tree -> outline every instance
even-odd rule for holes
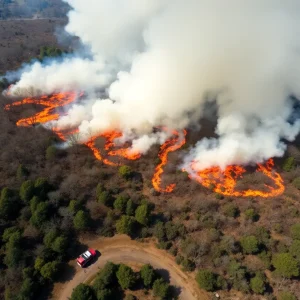
[[[135,212],[135,206],[134,202],[130,199],[129,199],[126,206],[126,213],[128,216],[132,216]]]
[[[196,276],[196,279],[201,289],[203,289],[207,291],[213,291],[215,290],[216,282],[216,278],[215,274],[208,270],[199,270]]]
[[[58,263],[55,261],[51,261],[53,262],[49,262],[44,265],[43,266],[40,270],[41,275],[45,278],[51,281],[53,281],[58,271]]]
[[[258,241],[256,237],[254,236],[246,236],[241,238],[240,242],[243,249],[243,252],[247,254],[253,254],[258,252],[259,248]]]
[[[284,161],[283,166],[283,170],[287,172],[288,172],[292,171],[295,167],[295,158],[293,157],[289,157]]]
[[[0,217],[5,220],[9,220],[14,219],[19,209],[19,204],[15,197],[14,197],[13,193],[10,189],[6,188],[5,188],[1,190],[0,205]]]
[[[22,179],[28,176],[29,174],[29,173],[28,169],[21,164],[18,167],[17,171],[17,175],[16,173],[18,179]]]
[[[93,289],[89,286],[85,284],[81,283],[74,289],[71,296],[71,300],[96,300],[96,298]]]
[[[38,227],[40,228],[48,218],[49,211],[49,207],[48,203],[44,202],[42,202],[38,204],[36,209],[31,218],[30,219],[31,224],[36,227]]]
[[[103,290],[107,288],[107,287],[111,285],[115,285],[117,281],[116,274],[116,273],[118,269],[118,265],[111,263],[113,262],[108,262],[104,267],[97,275],[97,276],[93,284],[94,289],[97,291]]]
[[[195,266],[196,267],[194,262],[187,258],[184,258],[181,263],[182,266],[184,271],[188,271],[191,272],[195,270]]]
[[[136,281],[136,277],[134,273],[131,268],[123,264],[120,264],[119,268],[116,274],[119,283],[123,290],[126,289],[131,289],[135,283]]]
[[[131,235],[133,234],[134,220],[132,217],[124,215],[124,216],[120,217],[122,218],[116,222],[116,229],[119,234],[124,234]]]
[[[64,254],[66,251],[68,247],[68,239],[64,236],[60,236],[56,238],[52,246],[52,250],[60,254]]]
[[[35,187],[35,194],[41,198],[41,199],[45,200],[48,192],[50,191],[50,186],[47,180],[48,179],[42,178],[37,178],[34,185]]]
[[[228,203],[230,204],[226,204],[224,208],[224,214],[229,217],[236,218],[239,216],[240,212],[238,207],[234,204],[232,203]]]
[[[165,280],[161,278],[156,280],[155,280],[153,284],[153,290],[154,296],[159,297],[161,298],[159,299],[166,299],[169,295],[170,291],[170,287],[168,283],[164,281]]]
[[[112,300],[114,299],[112,290],[110,289],[101,289],[103,290],[98,290],[96,294],[97,294],[97,300]]]
[[[125,166],[121,166],[119,169],[119,172],[120,176],[127,180],[131,178],[129,177],[131,177],[133,173],[131,168],[129,166],[123,165]]]
[[[290,292],[285,291],[280,293],[279,292],[278,299],[279,300],[297,300],[297,297]]]
[[[294,187],[298,189],[299,191],[300,189],[300,177],[298,177],[294,179],[292,183]]]
[[[86,230],[89,226],[90,222],[90,218],[88,213],[83,211],[84,210],[81,210],[76,213],[76,214],[73,221],[75,229],[80,230]]]
[[[6,253],[4,259],[4,263],[10,268],[12,268],[17,267],[20,262],[22,258],[22,253],[20,243],[21,245],[21,240],[22,238],[20,232],[16,231],[18,232],[15,232],[10,236],[8,241],[5,246],[6,250]]]
[[[114,205],[113,203],[114,208],[122,212],[123,213],[125,212],[128,200],[129,200],[127,196],[123,195],[119,195],[114,202]]]
[[[294,276],[298,276],[299,274],[299,269],[298,262],[288,253],[278,253],[273,256],[272,263],[275,268],[277,273],[281,276],[285,278],[291,278]]]
[[[142,267],[140,271],[141,277],[143,281],[145,287],[151,287],[153,282],[155,278],[155,274],[154,270],[151,265],[147,264]]]
[[[75,213],[82,208],[82,206],[80,202],[76,200],[71,200],[68,207],[71,212],[74,213]]]
[[[19,233],[17,234],[21,235],[21,233],[19,229],[15,226],[7,228],[6,228],[3,233],[2,236],[2,241],[6,243],[7,242],[8,242],[10,238],[14,233]]]
[[[39,197],[35,196],[30,200],[30,209],[32,214],[34,213],[37,208],[38,204],[42,201],[41,200]]]
[[[41,269],[45,264],[45,262],[43,258],[39,257],[37,257],[34,264],[34,268],[39,271],[41,270]]]
[[[142,204],[136,209],[135,214],[135,219],[141,224],[145,226],[147,226],[149,222],[150,211],[147,204]]]
[[[295,224],[290,227],[290,232],[293,239],[295,239],[300,240],[300,224],[298,223],[299,224]]]
[[[166,236],[168,240],[174,240],[178,235],[178,226],[177,226],[170,221],[166,223],[165,224],[165,230]]]
[[[48,160],[52,160],[56,157],[57,153],[57,148],[54,146],[53,145],[49,146],[46,150],[46,159]]]
[[[263,275],[259,273],[255,275],[255,277],[250,280],[250,286],[253,292],[257,294],[263,294],[265,292],[266,288],[265,279]]]
[[[98,201],[107,206],[109,206],[111,203],[112,198],[110,192],[108,191],[102,191],[99,195],[97,199]]]
[[[290,254],[295,257],[299,262],[300,260],[300,240],[294,240],[291,245],[289,249]]]
[[[30,299],[34,299],[35,297],[35,293],[37,289],[37,285],[35,281],[30,278],[25,278],[23,282],[19,293],[19,298],[17,298],[21,300]]]
[[[163,241],[165,237],[165,228],[163,223],[161,222],[159,222],[155,224],[154,229],[154,236],[158,238],[159,241]]]
[[[54,241],[58,236],[58,233],[56,229],[52,229],[46,233],[43,240],[44,244],[46,247],[51,248],[52,245]]]
[[[244,212],[246,219],[253,221],[253,222],[258,221],[259,217],[259,215],[253,208],[249,208],[251,209],[248,209]]]
[[[256,239],[257,237],[258,242],[266,245],[269,243],[270,236],[270,232],[265,228],[260,226],[261,227],[257,227],[255,233]]]
[[[19,195],[20,195],[21,200],[25,202],[26,203],[28,203],[33,196],[34,194],[34,185],[32,181],[30,180],[26,180],[28,181],[24,181],[21,186]]]

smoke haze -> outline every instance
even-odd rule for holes
[[[153,127],[164,126],[176,129],[181,129],[198,124],[205,110],[204,105],[209,101],[216,101],[218,117],[216,131],[219,139],[201,139],[184,159],[185,168],[193,160],[197,161],[197,167],[201,169],[217,165],[223,168],[231,164],[245,164],[261,162],[273,156],[283,156],[285,149],[284,139],[292,141],[300,130],[300,121],[292,123],[287,121],[292,112],[292,106],[289,95],[300,96],[300,2],[296,0],[231,0],[225,1],[209,0],[66,0],[73,9],[69,14],[69,24],[65,27],[68,33],[78,36],[90,52],[92,58],[68,57],[62,62],[54,61],[45,65],[37,62],[24,71],[16,85],[12,86],[11,93],[25,93],[29,86],[48,94],[57,91],[75,90],[87,92],[87,101],[70,107],[69,116],[59,119],[55,125],[65,128],[78,126],[83,139],[91,132],[95,134],[110,129],[115,129],[126,133],[124,139],[131,140],[133,149],[146,153],[153,144],[164,142],[169,136],[165,133],[153,133]],[[107,99],[97,99],[94,93],[100,89],[107,89]]]

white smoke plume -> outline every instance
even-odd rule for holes
[[[216,101],[218,118],[216,132],[220,138],[200,140],[184,161],[187,166],[192,159],[198,161],[198,169],[217,165],[223,167],[229,164],[244,164],[261,162],[271,157],[284,155],[285,146],[281,139],[293,140],[300,129],[300,122],[291,124],[287,121],[292,111],[289,95],[300,96],[300,2],[296,0],[225,0],[66,0],[73,8],[69,15],[69,23],[66,28],[67,32],[80,37],[81,41],[90,48],[92,59],[75,58],[45,66],[37,63],[21,75],[19,82],[12,88],[11,92],[32,86],[46,93],[62,90],[79,90],[96,91],[102,88],[107,88],[109,99],[97,99],[92,96],[89,102],[94,104],[79,110],[73,107],[68,118],[64,117],[56,123],[65,127],[79,124],[80,133],[99,132],[109,129],[116,129],[126,132],[127,138],[132,138],[134,148],[146,152],[153,143],[161,143],[166,139],[152,133],[153,127],[164,126],[179,129],[194,125],[202,117],[206,101]]]

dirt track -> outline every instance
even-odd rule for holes
[[[89,281],[108,261],[119,263],[121,262],[126,263],[151,264],[156,269],[163,269],[169,272],[170,283],[173,285],[181,288],[179,299],[188,300],[192,300],[196,299],[203,300],[209,299],[208,295],[203,291],[199,290],[193,277],[185,274],[175,262],[173,258],[167,252],[157,249],[153,244],[145,243],[140,243],[131,240],[126,236],[118,236],[108,239],[99,239],[85,243],[89,246],[100,251],[101,255],[95,263],[85,269],[76,268],[76,273],[72,279],[64,284],[56,286],[55,291],[56,297],[53,299],[67,300],[71,295],[73,289],[80,283]]]

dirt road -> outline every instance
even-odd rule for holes
[[[115,263],[122,263],[151,264],[156,269],[163,269],[168,271],[171,284],[181,289],[179,299],[186,300],[205,300],[209,299],[208,295],[197,287],[194,277],[184,273],[175,262],[173,257],[166,252],[158,249],[152,243],[140,243],[131,240],[126,236],[117,236],[107,239],[99,239],[91,241],[84,241],[88,246],[100,251],[101,255],[95,263],[85,269],[77,268],[76,273],[72,279],[64,284],[56,285],[54,294],[58,295],[53,299],[66,300],[71,296],[73,290],[78,284],[89,281],[109,260]]]

